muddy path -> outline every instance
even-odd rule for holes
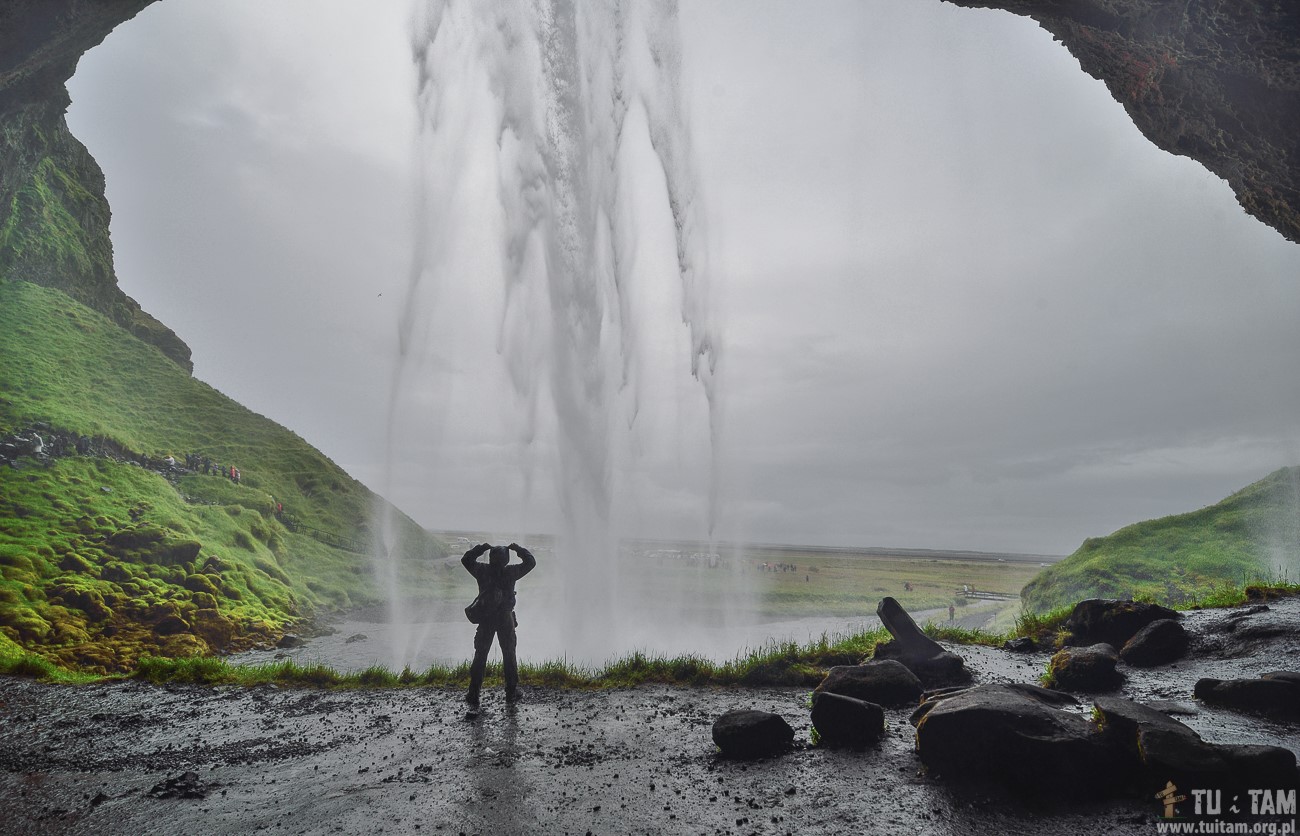
[[[860,754],[811,746],[806,689],[693,689],[658,686],[600,692],[527,689],[523,705],[506,707],[499,690],[486,692],[482,712],[468,717],[460,693],[437,689],[351,691],[226,687],[158,687],[133,682],[66,687],[4,677],[0,682],[0,831],[28,833],[352,833],[519,834],[1086,833],[1152,834],[1161,810],[1145,797],[1096,801],[1071,797],[1025,799],[998,787],[955,787],[926,777],[914,750],[906,709],[887,711],[888,732],[878,745]],[[1190,690],[1198,676],[1248,676],[1297,664],[1296,631],[1282,630],[1247,649],[1218,647],[1206,626],[1226,613],[1193,613],[1186,622],[1199,638],[1191,658],[1162,669],[1130,671],[1122,693],[1135,699],[1178,701],[1182,719],[1211,741],[1268,743],[1300,750],[1300,727],[1196,704]],[[718,714],[741,706],[779,712],[796,728],[796,749],[783,756],[747,764],[717,758],[709,730]],[[1035,681],[1048,656],[959,646],[980,682]],[[1294,625],[1300,620],[1300,600],[1292,599],[1252,618],[1262,624]]]

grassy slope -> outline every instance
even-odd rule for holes
[[[238,486],[218,476],[187,475],[174,484],[153,471],[105,457],[64,457],[44,466],[28,458],[17,468],[0,468],[0,633],[61,663],[108,669],[130,665],[142,654],[197,654],[268,637],[300,616],[373,600],[368,558],[286,529],[271,511],[277,501],[304,526],[350,541],[371,542],[379,499],[292,432],[224,397],[100,315],[59,292],[20,282],[0,282],[0,432],[16,431],[42,421],[57,430],[107,439],[129,450],[156,458],[193,452],[239,466],[245,478]],[[399,550],[409,557],[425,556],[440,546],[398,512]]]
[[[1103,538],[1090,538],[1070,557],[1048,568],[1024,587],[1021,598],[1027,611],[1045,612],[1091,597],[1134,597],[1172,604],[1203,597],[1216,587],[1241,585],[1257,580],[1290,580],[1275,555],[1295,556],[1300,550],[1300,467],[1283,468],[1212,506],[1193,512],[1134,524]]]

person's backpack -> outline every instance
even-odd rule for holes
[[[500,611],[505,599],[505,591],[495,582],[476,597],[470,605],[465,608],[466,617],[472,624],[480,624]],[[493,579],[499,582],[500,579]]]

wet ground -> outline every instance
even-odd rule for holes
[[[997,787],[953,787],[927,778],[916,756],[906,710],[887,710],[888,732],[880,744],[860,754],[811,746],[806,689],[692,689],[657,686],[602,692],[527,689],[524,704],[508,708],[497,691],[486,693],[482,712],[471,719],[457,692],[434,689],[377,691],[164,687],[131,683],[70,687],[0,677],[0,831],[30,833],[340,833],[529,834],[1090,833],[1153,834],[1161,810],[1144,797],[1093,802],[1069,796],[1026,800]],[[1298,667],[1300,599],[1290,599],[1250,619],[1282,627],[1236,658],[1208,627],[1227,612],[1193,613],[1186,623],[1201,639],[1189,660],[1151,671],[1130,670],[1123,694],[1142,700],[1173,700],[1183,704],[1182,719],[1211,741],[1273,743],[1300,749],[1300,727],[1199,705],[1190,694],[1199,676],[1252,676],[1273,669]],[[709,730],[718,714],[742,706],[780,712],[797,730],[797,747],[787,755],[747,764],[717,758]],[[959,646],[980,682],[1036,681],[1048,656]]]

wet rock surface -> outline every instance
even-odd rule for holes
[[[1243,790],[1250,788],[1293,788],[1300,783],[1294,752],[1278,746],[1207,743],[1189,727],[1155,708],[1123,699],[1100,697],[1094,703],[1106,739],[1127,756],[1127,762],[1115,765],[1127,782],[1144,784],[1149,791],[1172,780],[1178,785]]]
[[[1107,691],[1118,687],[1123,678],[1117,669],[1119,655],[1111,644],[1099,643],[1085,647],[1066,647],[1057,652],[1050,660],[1049,667],[1055,687],[1067,690],[1090,691]]]
[[[743,759],[760,758],[779,754],[789,749],[794,739],[794,730],[779,714],[751,709],[733,709],[720,716],[712,725],[712,738],[724,756]]]
[[[820,743],[829,746],[843,746],[853,748],[863,748],[878,739],[885,732],[885,716],[883,707],[874,703],[828,692],[813,694],[811,716],[812,725],[820,737]]]
[[[893,638],[888,642],[877,645],[873,658],[879,660],[893,660],[902,664],[915,674],[926,687],[939,687],[969,682],[971,677],[959,655],[947,650],[924,634],[903,607],[893,597],[885,597],[877,607],[876,614]]]
[[[1145,627],[1158,620],[1178,620],[1181,616],[1176,611],[1154,604],[1125,600],[1103,599],[1089,599],[1077,603],[1064,626],[1070,633],[1069,645],[1084,646],[1104,643],[1116,648],[1122,647]]]
[[[1186,631],[1178,621],[1171,619],[1161,619],[1148,624],[1130,639],[1121,649],[1120,656],[1127,664],[1147,667],[1164,664],[1175,661],[1185,655],[1189,642]]]
[[[1195,697],[1204,702],[1242,711],[1255,712],[1278,717],[1300,719],[1300,674],[1289,672],[1272,672],[1259,678],[1223,680],[1212,678],[1199,679],[1194,688]]]
[[[921,681],[907,667],[895,660],[874,660],[858,665],[832,667],[825,679],[816,688],[816,692],[829,692],[890,707],[915,705],[924,690]]]
[[[508,708],[497,689],[487,691],[477,719],[467,720],[460,692],[437,689],[371,691],[222,687],[158,687],[137,683],[56,686],[0,677],[0,793],[12,818],[41,833],[446,833],[551,834],[691,833],[1144,834],[1153,833],[1163,811],[1150,794],[1121,786],[1107,797],[1075,785],[1029,797],[1003,781],[964,781],[927,771],[915,748],[910,706],[884,709],[885,733],[865,750],[812,745],[807,688],[696,689],[656,686],[597,692],[527,689],[527,703]],[[1291,635],[1277,636],[1247,658],[1215,652],[1210,627],[1228,613],[1208,610],[1184,618],[1194,648],[1184,660],[1156,668],[1128,668],[1119,697],[1167,707],[1205,743],[1300,748],[1300,726],[1293,722],[1233,711],[1195,700],[1191,691],[1198,678],[1256,678],[1291,667],[1300,647]],[[1045,707],[1091,719],[1092,701],[1036,688],[1050,654],[964,646],[960,650],[978,684],[1019,683],[1009,690],[1038,695]],[[720,757],[710,734],[716,717],[739,705],[779,714],[795,731],[793,747],[780,757],[744,762]],[[206,789],[206,798],[153,798],[151,789],[192,771]],[[1289,599],[1239,621],[1268,616],[1300,618],[1300,600]]]
[[[995,684],[978,686],[938,697],[931,708],[920,713],[916,723],[918,756],[929,769],[941,777],[985,781],[992,778],[1018,790],[1039,791],[1047,788],[1067,786],[1092,792],[1111,790],[1118,758],[1114,749],[1105,745],[1086,715],[1061,709],[1064,701],[1043,690]]]

